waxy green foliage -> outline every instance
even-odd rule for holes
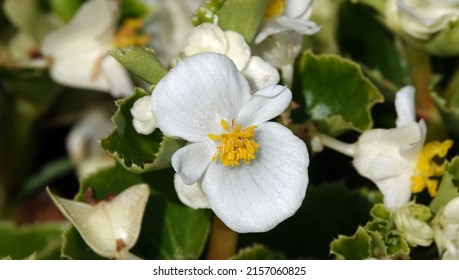
[[[447,163],[445,172],[442,178],[438,189],[437,194],[432,201],[429,206],[430,210],[435,214],[440,208],[445,206],[448,202],[455,198],[459,196],[459,188],[458,190],[459,183],[458,178],[459,180],[459,157],[456,157],[451,160],[451,162]]]
[[[33,259],[55,259],[59,258],[59,252],[61,245],[61,236],[67,223],[52,223],[46,224],[42,223],[33,225],[21,226],[14,225],[12,222],[2,222],[0,225],[0,259],[6,258],[15,259],[24,259],[28,258]]]
[[[89,176],[82,181],[80,191],[75,199],[83,201],[85,192],[91,187],[94,199],[101,200],[118,193],[133,185],[146,182],[152,189],[146,208],[138,241],[131,252],[144,259],[197,259],[201,257],[208,236],[210,225],[210,212],[206,210],[194,210],[180,203],[174,192],[173,181],[173,170],[169,169],[142,174],[133,173],[125,169],[120,164],[110,168],[104,169]],[[101,259],[84,242],[73,227],[63,235],[65,240],[62,251],[63,257],[73,259]]]
[[[112,56],[125,67],[131,72],[152,85],[156,85],[163,76],[167,74],[167,70],[159,61],[156,57],[153,50],[141,48],[139,47],[129,46],[125,48],[119,48],[109,51],[108,54]]]
[[[255,36],[263,18],[264,12],[269,4],[269,0],[226,0],[223,6],[218,13],[219,20],[218,21],[219,26],[224,30],[232,30],[237,32],[243,36],[248,43],[251,43]]]
[[[294,101],[300,105],[300,108],[292,113],[293,117],[297,119],[304,120],[310,119],[318,122],[318,129],[323,132],[330,135],[337,135],[349,130],[353,130],[361,132],[371,128],[373,124],[370,109],[378,102],[383,102],[383,97],[374,85],[363,75],[360,67],[356,63],[335,55],[315,55],[309,51],[302,54],[299,58],[296,79],[296,83],[294,86]]]
[[[338,259],[367,259],[371,258],[384,259],[390,259],[405,258],[409,255],[410,249],[407,242],[401,233],[397,230],[393,221],[391,211],[382,204],[376,204],[371,211],[372,220],[367,223],[364,227],[359,226],[355,234],[351,236],[347,236],[341,235],[330,244],[330,253],[334,255]]]
[[[149,135],[138,134],[132,124],[132,116],[130,111],[136,100],[147,95],[143,90],[137,88],[132,96],[116,102],[118,109],[112,119],[115,125],[115,128],[112,133],[101,141],[101,145],[103,149],[111,154],[121,162],[125,167],[134,172],[145,172],[158,169],[165,168],[170,166],[170,160],[174,152],[184,145],[183,141],[169,138],[164,136],[158,128]]]

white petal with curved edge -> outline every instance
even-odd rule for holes
[[[378,181],[375,181],[376,185],[383,195],[383,199],[384,203],[387,207],[391,209],[395,209],[400,207],[409,202],[411,194],[411,178],[412,174],[405,174],[397,176]]]
[[[69,86],[86,89],[90,89],[104,91],[108,91],[109,87],[107,81],[100,76],[100,70],[103,54],[101,51],[94,51],[83,54],[78,54],[54,61],[53,65],[51,66],[50,73],[51,77],[58,83]]]
[[[180,201],[189,207],[195,209],[209,208],[207,197],[205,195],[202,190],[202,185],[199,181],[194,184],[190,185],[185,184],[179,175],[176,173],[174,176],[174,186]]]
[[[134,119],[133,119],[132,123],[136,132],[140,134],[147,135],[151,134],[156,128],[156,124],[154,120],[150,121],[141,121]]]
[[[211,164],[204,177],[202,185],[203,190],[207,197],[211,208],[222,221],[230,228],[237,232],[262,232],[267,231],[294,214],[302,204],[308,183],[308,174],[309,156],[304,142],[293,134],[289,129],[277,123],[261,123],[256,130],[255,140],[259,145],[259,149],[256,153],[256,159],[251,161],[249,165],[242,163],[235,167],[226,167],[218,161]]]
[[[154,119],[153,113],[151,111],[151,97],[149,96],[144,96],[136,100],[130,111],[134,119],[141,121],[148,121],[152,119],[153,118]]]
[[[126,246],[127,250],[133,247],[137,240],[139,234],[144,211],[149,195],[149,187],[145,184],[138,184],[127,189],[118,195],[112,201],[102,201],[93,206],[80,202],[61,198],[54,195],[48,190],[48,192],[55,203],[62,213],[71,221],[87,244],[99,255],[109,258],[113,258],[118,255],[117,246],[117,240],[122,240]]]
[[[118,98],[121,97],[126,97],[132,94],[134,90],[134,86],[129,75],[128,71],[114,58],[110,56],[105,56],[102,61],[101,66],[101,70],[100,74],[101,78],[105,80],[108,86],[108,89],[113,96]]]
[[[250,47],[246,42],[243,36],[236,32],[229,30],[224,32],[227,39],[228,44],[228,48],[224,54],[231,58],[235,64],[238,69],[241,70],[245,68],[249,61],[251,57],[251,51]]]
[[[292,92],[285,86],[274,85],[272,86],[268,86],[254,93],[250,100],[243,107],[238,116],[236,123],[242,124],[242,127],[246,127],[259,124],[267,121],[281,114],[289,105],[292,98]]]
[[[185,184],[190,185],[196,183],[202,176],[208,167],[210,163],[212,158],[216,151],[216,146],[212,140],[208,139],[208,140],[200,142],[190,144],[182,148],[175,152],[171,159],[173,168],[179,175],[182,179]]]
[[[416,121],[415,116],[415,88],[411,86],[405,86],[396,93],[395,100],[395,107],[397,115],[396,126],[399,127],[407,124]]]
[[[206,141],[209,133],[220,134],[224,132],[220,121],[224,119],[228,122],[235,118],[243,106],[251,96],[248,83],[230,59],[224,55],[213,53],[201,53],[183,59],[165,76],[161,80],[155,88],[152,95],[152,110],[157,122],[157,126],[161,129],[164,134],[170,137],[179,137],[192,142]]]
[[[310,0],[288,0],[285,5],[284,10],[282,14],[288,17],[295,18],[299,18],[308,19],[312,11],[312,1]]]
[[[251,88],[257,90],[265,87],[271,85],[276,85],[280,80],[280,76],[278,70],[270,64],[261,58],[257,56],[252,56],[249,61],[245,67],[241,72],[247,79],[249,83]]]
[[[204,23],[194,28],[193,28],[186,38],[186,43],[182,51],[185,56],[190,56],[194,54],[205,52],[213,52],[223,54],[225,54],[228,48],[228,43],[227,38],[224,31],[216,25],[208,23]]]
[[[60,57],[72,56],[75,53],[83,53],[93,50],[92,42],[96,42],[108,49],[113,35],[117,17],[116,4],[109,0],[93,0],[84,3],[72,19],[68,24],[48,34],[44,40],[42,46],[42,52],[45,56]]]
[[[291,18],[281,15],[271,20],[267,21],[262,25],[261,30],[256,37],[254,41],[257,45],[264,40],[269,36],[275,34],[286,31],[294,31],[299,33],[303,35],[311,35],[316,33],[321,29],[315,22],[307,20]]]

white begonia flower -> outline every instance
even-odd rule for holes
[[[278,33],[285,31],[294,31],[302,35],[311,35],[319,31],[320,27],[316,23],[309,20],[309,18],[312,12],[312,0],[271,0],[266,11],[260,27],[260,30],[254,41],[257,44],[261,42],[269,36]]]
[[[232,59],[236,66],[247,79],[251,87],[256,90],[269,85],[274,85],[278,83],[280,79],[278,71],[270,64],[257,56],[252,56],[250,47],[245,41],[242,35],[236,32],[230,30],[224,31],[216,25],[209,23],[204,23],[192,29],[187,37],[181,54],[186,57],[199,53],[206,52],[213,52],[223,54]]]
[[[144,96],[135,101],[133,106],[130,111],[133,118],[132,122],[135,129],[137,133],[147,135],[151,134],[155,130],[156,126],[156,121],[153,114],[151,110],[151,96]]]
[[[385,12],[388,25],[395,30],[400,29],[414,38],[422,40],[427,40],[431,38],[431,36],[441,31],[451,23],[457,21],[459,18],[459,0],[388,0],[386,3],[386,10]]]
[[[292,96],[290,90],[286,87],[274,85],[263,88],[252,95],[247,81],[227,56],[215,53],[201,53],[183,59],[158,83],[152,95],[152,109],[159,127],[166,136],[183,138],[190,143],[176,152],[172,158],[172,165],[185,184],[190,185],[200,182],[210,208],[230,228],[238,232],[258,232],[267,231],[294,214],[302,204],[308,183],[308,171],[309,157],[305,144],[288,129],[277,123],[267,121],[281,114],[288,107]]]
[[[87,245],[99,255],[107,258],[120,259],[140,259],[128,251],[133,248],[137,240],[140,232],[143,216],[150,192],[148,185],[144,184],[139,184],[130,187],[119,194],[114,198],[108,201],[100,201],[93,205],[72,200],[65,199],[54,195],[48,190],[48,192],[55,204],[64,215],[75,227]]]
[[[400,232],[402,232],[407,242],[413,247],[420,245],[421,246],[429,246],[432,242],[434,238],[434,231],[430,226],[428,222],[432,216],[430,211],[428,207],[424,205],[417,204],[413,202],[409,202],[396,210],[394,214],[394,221],[397,228]]]
[[[442,257],[442,259],[459,259],[459,196],[450,201],[445,207],[440,209],[432,222],[432,226],[434,230],[435,234],[435,242],[437,246],[439,253]]]
[[[71,160],[76,167],[78,176],[81,178],[101,168],[113,165],[115,162],[114,158],[103,152],[100,146],[99,140],[109,134],[113,128],[113,124],[110,119],[109,116],[99,110],[94,110],[89,112],[86,116],[71,129],[66,139],[66,148]]]
[[[354,145],[353,158],[354,156],[353,165],[361,175],[368,178],[374,182],[380,190],[384,196],[384,203],[389,208],[397,208],[403,205],[409,201],[411,194],[411,187],[412,183],[411,178],[415,173],[417,162],[422,150],[426,136],[426,126],[423,120],[416,122],[415,116],[414,97],[415,91],[413,87],[408,86],[403,88],[396,94],[395,105],[397,115],[396,128],[392,129],[372,129],[365,132],[359,137],[358,142]]]
[[[110,92],[116,98],[131,95],[134,86],[127,71],[112,56],[106,56],[106,52],[114,47],[114,40],[118,15],[118,2],[111,0],[90,0],[82,5],[69,23],[47,35],[42,44],[42,54],[51,59],[50,75],[56,82],[73,87]]]
[[[345,144],[327,136],[321,137],[324,145],[343,153],[349,156],[353,157],[353,164],[359,174],[373,181],[382,193],[384,197],[384,204],[389,208],[394,209],[400,207],[409,201],[411,194],[412,178],[415,174],[417,162],[424,144],[426,135],[426,126],[423,120],[416,122],[415,118],[414,95],[415,91],[413,87],[408,86],[401,89],[396,95],[395,104],[397,116],[396,128],[390,129],[373,129],[365,131],[354,144]]]

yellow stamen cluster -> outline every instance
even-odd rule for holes
[[[117,46],[122,48],[129,46],[145,46],[148,44],[149,38],[146,34],[141,34],[141,30],[143,26],[143,20],[136,18],[131,18],[125,20],[118,31],[115,36],[115,41]]]
[[[209,138],[215,141],[220,141],[218,148],[211,161],[215,161],[220,153],[220,160],[224,166],[238,166],[241,159],[244,163],[249,164],[251,160],[255,159],[255,153],[258,149],[259,145],[253,140],[255,133],[256,126],[252,126],[242,129],[240,124],[236,126],[234,118],[230,126],[223,118],[221,121],[221,125],[226,132],[229,132],[220,135],[208,134]]]
[[[283,11],[286,4],[286,0],[270,0],[270,1],[264,15],[266,17],[270,17],[279,16]]]
[[[433,177],[438,177],[443,175],[445,171],[445,163],[440,165],[434,161],[434,157],[444,158],[451,147],[453,143],[452,140],[447,140],[443,142],[436,141],[428,143],[424,146],[420,156],[417,162],[416,170],[415,175],[411,177],[412,185],[411,189],[413,193],[417,193],[421,192],[426,187],[428,191],[432,197],[436,195],[437,191],[438,184],[438,180],[430,178]]]

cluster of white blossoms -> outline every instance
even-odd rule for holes
[[[270,230],[279,223],[294,214],[302,203],[308,183],[308,171],[309,157],[305,143],[282,125],[267,121],[284,112],[291,100],[291,91],[284,86],[274,85],[265,87],[252,94],[248,81],[239,71],[233,61],[226,56],[214,53],[200,53],[183,59],[156,86],[152,95],[152,109],[158,126],[167,137],[178,137],[186,140],[190,143],[176,152],[172,158],[172,165],[180,178],[176,177],[177,189],[184,203],[192,201],[192,206],[210,207],[226,225],[237,232],[257,232]],[[188,186],[183,186],[181,181]]]

